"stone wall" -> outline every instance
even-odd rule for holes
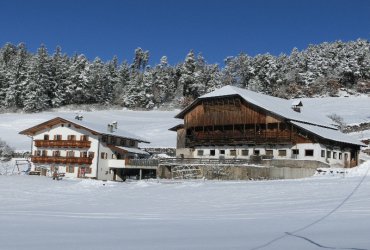
[[[229,165],[225,164],[213,165],[189,165],[183,167],[183,171],[177,166],[176,168],[169,166],[159,166],[157,172],[158,178],[169,178],[180,179],[193,178],[198,179],[205,178],[211,180],[211,179],[226,180],[250,180],[273,179],[289,179],[304,178],[313,176],[317,168],[329,167],[324,163],[316,161],[278,160],[263,160],[261,165]],[[193,175],[190,171],[194,171]]]

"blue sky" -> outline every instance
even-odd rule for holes
[[[304,49],[310,44],[339,40],[347,41],[359,38],[370,39],[370,0],[320,0],[294,1],[282,0],[278,1],[258,0],[253,1],[233,0],[185,0],[181,1],[159,0],[142,0],[138,1],[110,0],[98,1],[90,0],[0,0],[1,11],[0,18],[0,47],[9,42],[16,44],[23,41],[32,52],[36,51],[40,44],[45,44],[51,54],[59,44],[66,54],[83,53],[91,60],[98,57],[108,61],[116,54],[120,60],[132,60],[134,48],[140,47],[150,51],[150,64],[157,64],[162,55],[166,55],[172,64],[182,61],[191,48],[197,53],[201,52],[209,63],[222,63],[227,56],[234,56],[242,52],[252,55],[268,52],[275,55],[282,53],[290,53],[293,47]]]

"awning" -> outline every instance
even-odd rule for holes
[[[143,150],[136,148],[125,147],[119,146],[113,146],[124,151],[131,153],[142,155],[150,155],[149,153]]]

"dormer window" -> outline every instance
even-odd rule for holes
[[[292,109],[297,112],[301,112],[301,110],[303,106],[303,104],[301,100],[294,100],[292,104]]]
[[[44,140],[49,140],[49,135],[48,134],[44,134]]]

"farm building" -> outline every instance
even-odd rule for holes
[[[236,159],[249,159],[258,157],[269,159],[317,161],[331,166],[344,167],[352,167],[358,164],[358,157],[362,143],[353,139],[347,135],[342,133],[333,125],[330,119],[305,107],[303,102],[299,100],[287,100],[262,94],[232,86],[226,86],[199,97],[177,115],[176,118],[183,119],[183,123],[170,129],[177,132],[177,147],[176,154],[178,158]]]
[[[141,167],[134,164],[137,159],[147,158],[150,154],[145,151],[138,148],[139,143],[148,143],[147,141],[137,136],[123,130],[119,128],[119,125],[115,122],[100,126],[90,122],[84,121],[80,114],[73,119],[57,117],[20,132],[32,138],[31,160],[33,163],[33,173],[45,175],[57,171],[67,177],[86,178],[91,178],[103,180],[111,180],[122,181],[129,177],[144,178],[155,177],[155,167]]]

